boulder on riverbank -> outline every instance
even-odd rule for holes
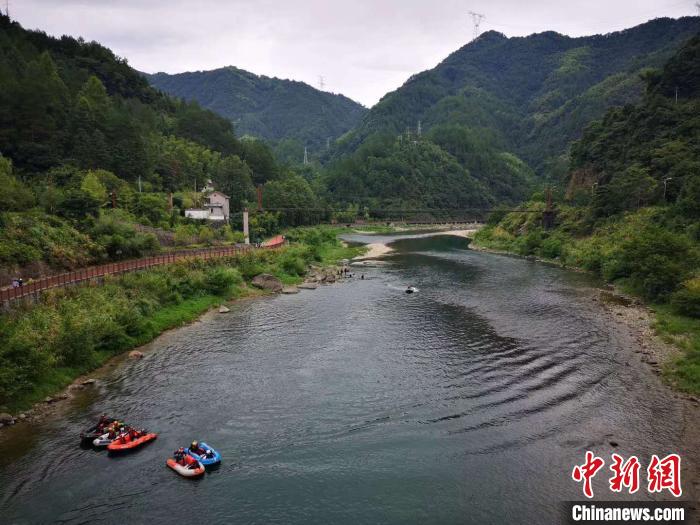
[[[221,305],[218,310],[219,313],[226,313],[230,312],[230,309],[224,305]]]
[[[15,420],[13,416],[11,414],[7,413],[0,413],[0,423],[4,425],[10,425],[14,424]]]
[[[294,294],[299,293],[299,290],[297,286],[284,286],[281,292],[284,294]]]
[[[268,291],[275,292],[281,292],[283,288],[282,282],[276,277],[270,274],[259,274],[253,278],[252,283],[251,283],[254,287]]]
[[[141,359],[145,356],[144,355],[142,352],[134,350],[135,351],[130,352],[129,354],[129,358],[134,359]]]
[[[298,285],[299,290],[300,289],[308,289],[313,290],[317,289],[318,286],[316,282],[305,282]]]

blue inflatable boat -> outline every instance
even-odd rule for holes
[[[185,452],[190,455],[197,460],[204,466],[211,466],[220,463],[221,457],[219,453],[205,442],[201,441],[199,443],[199,448],[208,451],[208,453],[204,455],[200,455],[193,452],[189,448],[185,449]]]

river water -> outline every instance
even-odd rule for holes
[[[61,415],[36,425],[16,425],[0,443],[0,514],[4,523],[302,523],[557,523],[563,519],[563,501],[582,498],[581,487],[571,480],[571,470],[588,448],[609,459],[610,452],[639,456],[644,469],[650,454],[684,453],[679,438],[682,415],[658,379],[637,363],[626,339],[605,322],[588,299],[596,283],[586,276],[529,261],[468,250],[464,238],[442,237],[400,239],[385,264],[358,268],[352,281],[292,295],[241,301],[227,315],[211,314],[201,321],[166,334],[147,347],[143,361],[126,361],[104,374],[95,390],[66,403]],[[104,411],[159,433],[159,439],[143,449],[120,458],[78,447],[77,433]],[[203,439],[223,453],[223,465],[197,482],[181,478],[164,466],[168,453],[196,438]],[[605,471],[594,480],[597,499],[612,499]],[[376,243],[377,237],[357,235],[352,240]],[[408,284],[419,287],[418,294],[403,293]],[[651,497],[642,489],[634,499]]]

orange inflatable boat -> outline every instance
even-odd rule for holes
[[[149,433],[145,431],[130,431],[122,434],[113,441],[107,446],[108,450],[113,452],[124,451],[135,449],[157,438],[157,433]]]
[[[182,457],[179,461],[174,458],[170,458],[166,461],[166,465],[182,476],[191,478],[194,477],[199,477],[205,473],[205,467],[197,460],[188,454]]]

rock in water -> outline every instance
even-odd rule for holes
[[[14,419],[12,415],[8,413],[0,413],[0,422],[4,425],[10,425],[14,423]]]
[[[218,310],[219,313],[226,313],[230,312],[230,309],[224,305],[221,305]]]
[[[283,287],[282,292],[284,294],[294,294],[299,293],[299,290],[297,286],[287,286]]]
[[[133,351],[129,353],[129,357],[133,359],[141,359],[145,356],[144,355],[142,352],[134,350],[135,351]]]
[[[269,291],[276,292],[281,292],[283,288],[283,284],[279,279],[272,275],[268,274],[259,274],[253,278],[252,285],[257,288]]]

